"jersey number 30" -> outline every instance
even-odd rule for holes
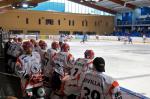
[[[86,91],[85,95],[84,93],[85,99],[100,99],[100,93],[98,91],[94,90],[91,91],[89,88],[85,87],[84,86],[84,90]]]

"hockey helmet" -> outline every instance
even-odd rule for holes
[[[53,43],[52,41],[51,48],[57,50],[60,48],[60,47],[58,42],[54,41]]]
[[[85,58],[89,59],[93,59],[94,58],[94,54],[93,50],[86,50],[84,53]]]
[[[41,40],[39,41],[39,45],[42,49],[47,47],[47,45],[45,41]]]
[[[61,51],[63,52],[67,52],[71,49],[70,48],[69,44],[65,43],[63,43],[61,47]]]
[[[22,43],[24,44],[22,46],[24,50],[28,50],[26,49],[31,48],[33,47],[30,41],[26,41]]]
[[[20,36],[18,39],[18,42],[22,42],[23,40]]]

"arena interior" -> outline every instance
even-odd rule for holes
[[[149,62],[150,54],[150,0],[0,0],[0,99],[150,99],[150,60]],[[109,89],[107,94],[103,91],[113,85],[108,85],[98,88],[88,86],[89,83],[97,86],[102,86],[105,81],[97,83],[93,80],[95,76],[89,80],[85,77],[83,81],[80,79],[90,72],[93,76],[95,71],[98,72],[94,62],[99,57],[103,58],[105,62],[104,65],[104,71],[98,75],[109,75],[115,83],[116,81],[118,86],[114,86],[110,93]],[[70,82],[78,77],[73,79],[72,74],[73,69],[75,68],[75,75],[78,71],[75,67],[79,57],[85,61],[86,59],[91,59],[90,65],[86,71],[81,70],[80,77],[78,81],[83,83],[80,85]],[[89,50],[93,52],[93,58],[87,58],[86,55],[90,55],[85,53]],[[59,57],[63,52],[64,58]],[[64,65],[57,64],[58,60]],[[53,49],[53,43],[57,45]],[[58,69],[56,65],[62,67]],[[51,52],[55,49],[54,53]],[[35,60],[38,63],[34,63]],[[90,88],[85,90],[84,92],[85,88]],[[102,89],[102,92],[98,91]],[[87,79],[87,84],[85,84]]]

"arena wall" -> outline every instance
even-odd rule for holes
[[[59,34],[59,31],[66,31],[71,33],[69,34],[73,34],[73,32],[84,32],[82,33],[88,32],[92,33],[101,34],[112,33],[114,28],[114,17],[112,16],[102,16],[98,15],[82,14],[63,13],[55,12],[39,11],[21,10],[11,10],[5,13],[1,14],[0,15],[0,27],[3,27],[6,31],[15,30],[19,30],[20,33],[28,34],[34,32],[38,31],[40,33],[38,34],[50,35],[54,35]],[[48,23],[46,25],[46,20],[49,19],[50,19]],[[69,24],[70,22],[70,26]]]

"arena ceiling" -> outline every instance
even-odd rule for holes
[[[12,4],[13,5],[15,5],[20,4],[24,2],[25,3],[27,3],[31,5],[35,5],[41,2],[49,1],[47,0],[0,0],[0,13],[4,12],[8,10],[12,10],[13,8]]]
[[[129,10],[132,10],[136,8],[146,6],[150,6],[150,0],[68,0],[71,1],[84,5],[100,10],[110,13],[115,14],[118,12]],[[12,7],[12,3],[13,4],[21,2],[26,2],[32,5],[42,2],[49,1],[51,0],[0,0],[0,12],[1,12],[13,9]]]

